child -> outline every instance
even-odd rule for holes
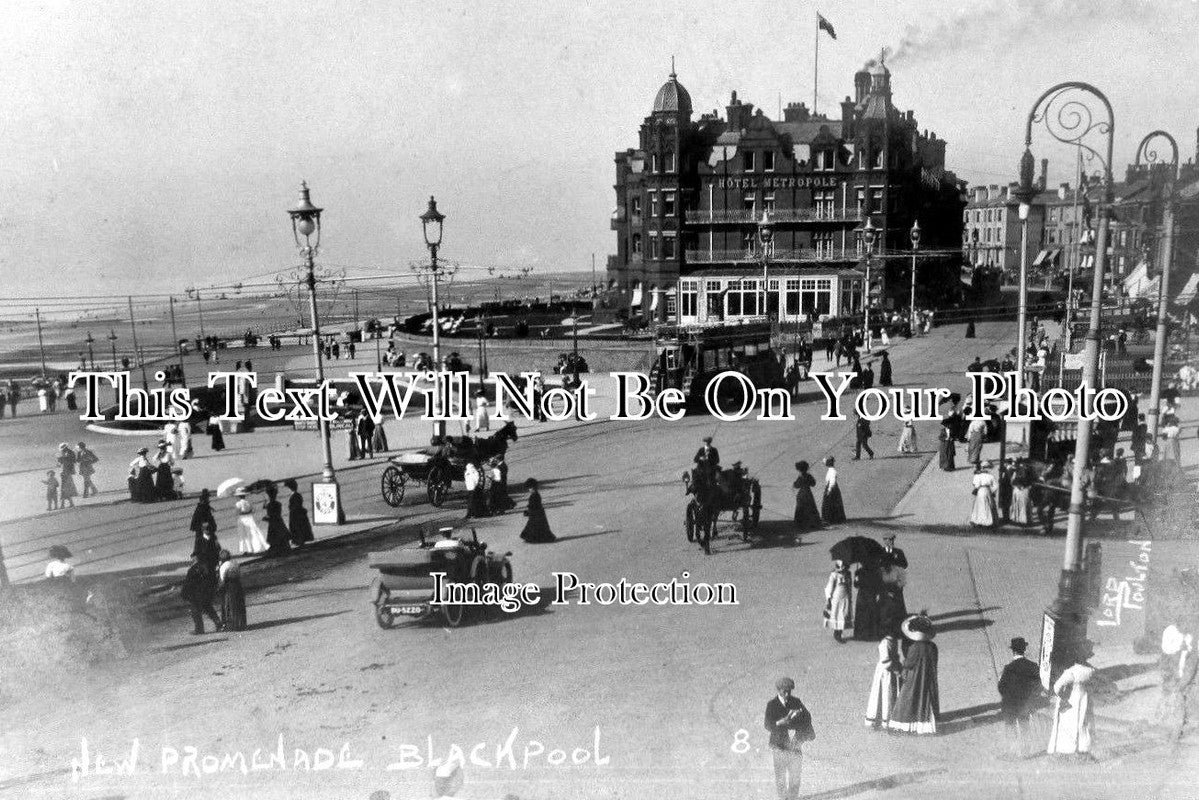
[[[46,491],[47,511],[58,509],[59,505],[58,495],[59,483],[54,470],[48,470],[46,479],[41,482],[46,486]]]
[[[175,500],[184,498],[184,488],[183,469],[176,467],[171,470],[174,495]]]

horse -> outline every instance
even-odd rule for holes
[[[758,480],[750,478],[737,464],[731,469],[711,471],[697,465],[681,476],[686,488],[685,494],[692,495],[693,499],[688,505],[686,513],[686,528],[689,541],[694,541],[696,535],[705,552],[710,553],[710,539],[717,535],[717,525],[721,511],[732,511],[734,520],[740,512],[742,539],[748,541],[749,533],[757,524],[761,506],[761,489]]]
[[[474,438],[467,436],[456,437],[450,436],[445,437],[450,451],[449,458],[483,461],[497,455],[501,455],[506,453],[509,441],[514,442],[518,440],[517,428],[514,421],[509,420],[499,429],[486,438]],[[427,450],[431,454],[437,448],[433,447]]]

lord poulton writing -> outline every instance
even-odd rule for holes
[[[129,372],[80,372],[71,373],[69,386],[83,385],[87,401],[81,421],[105,420],[101,387],[111,387],[117,399],[111,418],[117,421],[179,422],[201,412],[220,419],[244,420],[251,406],[259,419],[269,423],[306,423],[337,420],[348,415],[345,403],[353,389],[368,416],[400,419],[418,412],[422,420],[467,422],[476,415],[476,397],[485,394],[498,421],[543,416],[552,421],[599,419],[593,407],[597,391],[586,378],[571,386],[536,387],[537,372],[491,373],[487,384],[479,384],[470,373],[437,371],[352,372],[346,380],[327,379],[309,386],[260,386],[256,372],[209,372],[206,387],[215,390],[220,408],[206,407],[183,385],[145,390],[131,386]],[[971,418],[986,418],[990,407],[1002,409],[1009,420],[1046,419],[1055,422],[1120,419],[1127,410],[1127,398],[1114,388],[1052,388],[1040,394],[1021,384],[1016,373],[969,373]],[[953,396],[949,388],[869,387],[855,393],[857,372],[811,372],[811,376],[824,401],[822,420],[844,421],[850,409],[870,421],[891,417],[901,421],[940,421],[940,407]],[[795,420],[792,392],[781,387],[759,388],[743,372],[725,371],[712,376],[701,393],[705,412],[724,422],[751,419],[771,421]],[[681,389],[670,387],[652,391],[650,377],[640,372],[612,372],[616,410],[608,420],[640,420],[656,417],[673,422],[685,417],[691,399]],[[731,405],[719,399],[732,388],[742,401]]]

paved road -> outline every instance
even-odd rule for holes
[[[820,422],[816,403],[798,407],[800,421],[719,423],[706,415],[674,423],[609,423],[529,437],[511,451],[511,481],[538,476],[558,543],[536,547],[519,542],[519,513],[480,522],[478,534],[498,550],[513,549],[517,579],[549,586],[553,571],[574,571],[586,580],[732,582],[740,604],[733,607],[554,606],[452,631],[431,625],[379,630],[368,613],[364,553],[402,543],[414,524],[435,524],[461,510],[460,499],[438,512],[414,505],[400,527],[249,569],[251,631],[189,639],[182,618],[152,631],[147,649],[114,671],[82,674],[78,684],[58,687],[56,712],[26,701],[13,709],[15,722],[1,734],[0,787],[22,786],[36,796],[221,797],[367,797],[379,789],[401,798],[428,796],[431,774],[427,767],[389,771],[386,767],[446,756],[454,744],[490,763],[511,735],[516,768],[469,765],[466,797],[768,798],[774,790],[759,716],[779,674],[792,674],[815,715],[818,737],[805,754],[806,793],[818,797],[926,794],[932,796],[1011,797],[1048,768],[1043,763],[1016,770],[993,757],[1001,733],[995,725],[972,725],[967,717],[994,700],[994,643],[1026,627],[1056,582],[1058,542],[1022,540],[1013,562],[1000,539],[915,533],[902,542],[912,563],[909,605],[927,606],[942,619],[942,710],[961,712],[949,735],[927,740],[871,735],[861,725],[861,712],[876,656],[873,644],[837,644],[819,625],[830,545],[843,536],[904,524],[892,513],[931,456],[895,457],[898,422],[877,424],[875,461],[850,462],[850,423]],[[734,538],[727,522],[709,557],[683,539],[681,475],[702,435],[714,435],[725,463],[741,459],[764,484],[763,530],[779,535],[750,546]],[[900,384],[953,385],[970,359],[1006,350],[1005,329],[984,323],[967,351],[952,329],[892,350]],[[786,535],[792,508],[792,461],[837,455],[850,522],[794,541]],[[182,777],[173,764],[162,774],[163,747],[214,754],[274,747],[282,735],[288,769]],[[143,760],[136,776],[89,776],[72,785],[69,770],[82,736],[111,758],[138,736]],[[1104,767],[1077,775],[1048,767],[1049,796],[1116,796]],[[315,773],[293,771],[294,748],[340,750],[363,766]],[[370,469],[346,474],[346,505],[365,514],[384,514]],[[122,523],[143,538],[181,540],[139,517]],[[550,767],[545,759],[556,748],[587,763]],[[927,450],[933,442],[933,425],[919,431]],[[972,547],[986,552],[972,567],[966,552]],[[524,753],[545,748],[523,768]],[[37,742],[21,735],[37,724]],[[119,522],[97,525],[101,536]]]

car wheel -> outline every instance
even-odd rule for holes
[[[380,628],[389,629],[394,625],[395,619],[387,605],[381,601],[377,601],[375,605],[375,619]]]
[[[465,606],[456,604],[443,604],[441,608],[446,626],[452,628],[460,627],[465,617]]]

